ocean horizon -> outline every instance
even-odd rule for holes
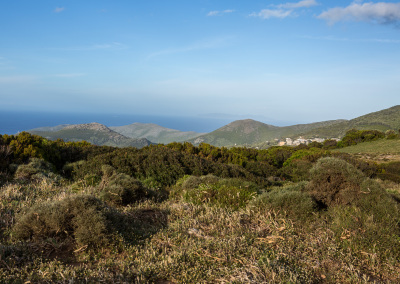
[[[46,127],[55,126],[63,124],[81,124],[95,122],[106,125],[107,127],[128,125],[134,123],[153,123],[168,128],[184,131],[193,131],[203,133],[211,132],[233,121],[226,118],[213,118],[197,116],[190,117],[184,116],[169,116],[117,114],[85,113],[64,113],[48,112],[24,111],[0,110],[0,134],[5,134],[12,135],[24,131],[40,127]]]

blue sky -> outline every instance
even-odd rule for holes
[[[321,1],[315,0],[291,1],[173,0],[121,1],[87,0],[15,0],[0,2],[0,110],[25,110],[148,115],[222,117],[235,119],[250,118],[273,124],[294,124],[342,118],[349,119],[399,104],[400,86],[400,1]]]

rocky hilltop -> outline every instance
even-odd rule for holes
[[[29,130],[30,133],[42,136],[51,140],[62,139],[65,141],[80,141],[84,140],[96,145],[104,146],[127,147],[132,147],[141,148],[149,145],[152,143],[150,141],[144,138],[137,139],[129,138],[118,133],[112,130],[106,126],[99,123],[90,123],[84,124],[68,125],[56,131],[42,131],[37,129]],[[59,129],[56,126],[55,129]]]
[[[85,130],[91,130],[107,132],[112,132],[112,130],[108,128],[108,127],[104,125],[99,123],[94,122],[92,123],[83,124],[69,125],[64,127],[64,129],[68,129]]]

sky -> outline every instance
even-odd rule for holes
[[[2,0],[0,6],[0,110],[73,112],[71,113],[116,113],[123,114],[241,119],[250,118],[277,125],[286,125],[338,119],[350,119],[399,104],[400,86],[400,1],[333,1],[311,0],[294,1],[178,0],[79,0]]]

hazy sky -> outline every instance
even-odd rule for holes
[[[400,1],[332,1],[310,0],[297,1],[173,0],[148,0],[144,1],[126,0],[2,0],[0,6],[0,109],[118,113],[155,115],[208,116],[232,117],[237,119],[247,117],[266,122],[309,122],[343,118],[352,118],[399,104],[400,88]]]

